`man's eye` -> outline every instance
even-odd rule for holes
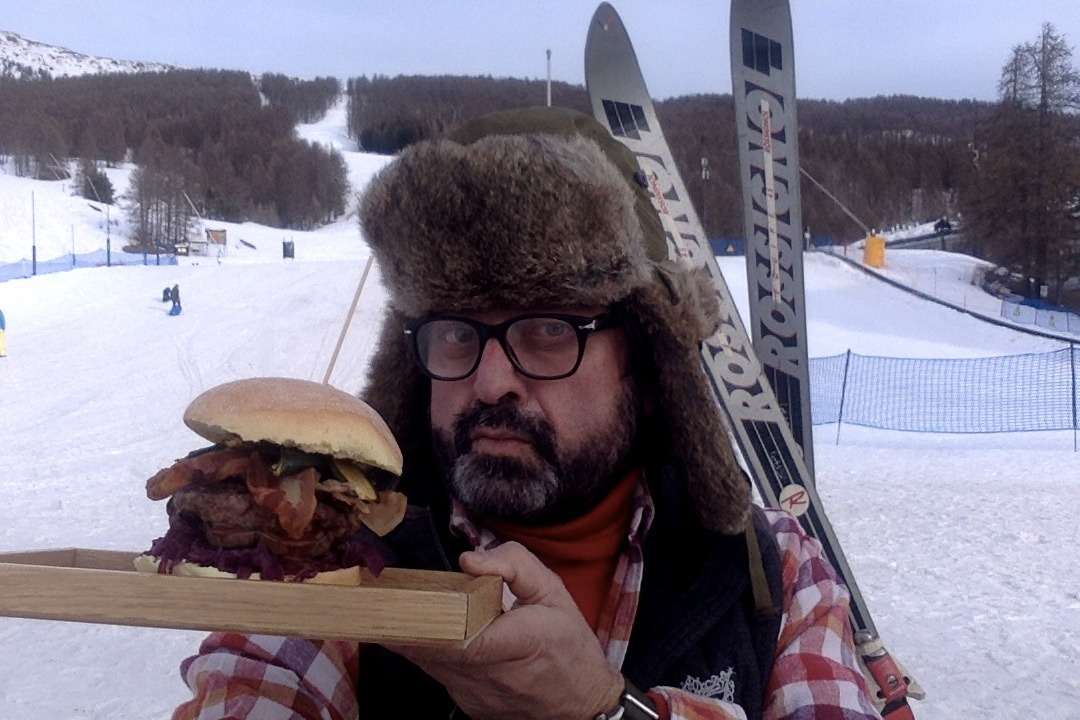
[[[555,319],[537,318],[521,324],[515,328],[514,337],[538,347],[550,348],[562,345],[574,339],[575,335],[573,328],[564,321]]]
[[[570,332],[569,326],[565,323],[561,321],[549,321],[541,324],[538,329],[540,334],[545,337],[553,339],[561,338]]]
[[[472,328],[466,327],[448,328],[443,335],[443,342],[448,345],[464,345],[473,343],[475,339],[475,332]]]

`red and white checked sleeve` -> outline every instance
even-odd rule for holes
[[[781,559],[784,593],[783,605],[784,613],[774,664],[766,693],[763,716],[767,720],[793,720],[805,718],[835,718],[839,720],[880,720],[880,716],[869,699],[864,678],[855,657],[851,626],[848,618],[849,595],[824,556],[820,543],[807,535],[796,520],[784,511],[767,510],[766,514],[778,542]],[[656,687],[651,692],[663,696],[669,708],[671,720],[745,720],[743,708],[732,703],[700,696],[678,688]]]
[[[182,704],[173,713],[172,720],[353,720],[358,713],[355,680],[358,668],[358,647],[356,643],[309,640],[260,635],[216,632],[209,635],[200,646],[198,654],[183,661],[180,668],[183,679],[194,694],[193,699]]]

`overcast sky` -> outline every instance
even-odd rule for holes
[[[96,0],[91,3],[56,0],[0,0],[0,29],[89,54],[183,65],[280,72],[300,77],[450,73],[543,78],[546,47],[552,50],[553,79],[583,84],[583,52],[588,23],[597,4],[588,0],[429,0],[336,0],[301,2],[290,0]],[[1080,0],[792,0],[798,94],[803,97],[838,99],[886,94],[910,94],[933,97],[995,99],[998,76],[1012,45],[1036,39],[1042,21],[1052,22],[1075,50],[1080,42]],[[653,97],[661,98],[690,93],[731,92],[728,56],[728,3],[718,0],[618,0],[613,3],[628,27]]]

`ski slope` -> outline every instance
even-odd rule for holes
[[[0,551],[74,546],[123,550],[142,550],[167,527],[164,504],[145,499],[145,478],[204,442],[181,424],[183,410],[196,393],[223,382],[252,375],[322,378],[368,253],[352,215],[316,232],[297,233],[247,224],[226,227],[257,247],[230,244],[227,255],[168,267],[94,268],[0,283],[0,307],[7,317],[9,356],[0,360]],[[923,682],[931,699],[916,707],[920,720],[960,718],[1080,718],[1080,588],[1073,553],[1080,534],[1069,509],[1080,503],[1080,473],[1070,434],[951,436],[892,433],[845,426],[837,446],[834,426],[824,426],[815,434],[819,491],[889,648]],[[172,708],[189,696],[176,668],[197,647],[203,633],[0,618],[0,718],[14,720],[169,718]],[[821,253],[806,256],[809,352],[815,357],[845,351],[895,356],[970,357],[1057,349],[1058,343],[995,327],[894,290]],[[360,389],[386,298],[377,271],[368,280],[331,382],[350,393]],[[388,159],[349,151],[341,106],[320,123],[300,128],[301,136],[341,144],[356,191]],[[745,264],[741,258],[723,258],[720,264],[746,315]],[[81,221],[78,198],[66,206],[58,194],[49,216],[59,227]],[[177,282],[182,289],[184,314],[169,318],[160,291]],[[19,180],[18,193],[32,187],[45,198],[57,184]],[[295,239],[297,260],[281,260],[280,240]],[[12,178],[0,175],[0,204],[7,202]],[[0,258],[15,255],[7,235],[0,238]]]

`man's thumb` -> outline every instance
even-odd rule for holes
[[[521,605],[542,605],[550,607],[576,607],[560,578],[523,546],[515,542],[508,542],[488,551],[463,553],[460,558],[460,564],[463,571],[475,575],[500,575]]]

